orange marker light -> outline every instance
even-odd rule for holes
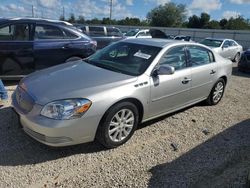
[[[91,105],[91,102],[90,102],[86,104],[85,104],[76,111],[78,113],[82,113],[87,111]]]

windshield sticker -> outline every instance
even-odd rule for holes
[[[144,59],[148,59],[152,56],[151,55],[144,53],[143,53],[139,51],[134,54],[135,57],[139,57]]]

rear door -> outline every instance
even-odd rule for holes
[[[37,24],[35,27],[34,34],[34,49],[35,65],[35,69],[37,70],[63,63],[71,56],[73,50],[72,46],[71,39],[65,38],[65,35],[62,29],[59,27],[52,25],[41,24]]]
[[[202,99],[207,97],[209,94],[216,80],[217,68],[217,64],[215,60],[214,56],[212,52],[206,48],[191,45],[187,47],[189,56],[189,60],[188,61],[190,65],[191,63],[191,80],[192,78],[191,85],[191,98],[192,102],[194,102]]]
[[[31,29],[32,25],[25,23],[10,23],[0,27],[0,76],[3,78],[13,77],[18,76],[22,76],[32,72],[34,59],[33,52],[33,43],[31,40]]]

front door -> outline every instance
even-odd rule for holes
[[[180,46],[172,48],[165,53],[160,60],[159,65],[165,64],[171,66],[175,67],[175,73],[171,75],[160,75],[151,77],[151,97],[150,112],[151,116],[157,116],[169,112],[186,105],[189,103],[191,96],[190,97],[191,77],[191,72],[190,67],[187,66],[185,46]]]

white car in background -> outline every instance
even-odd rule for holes
[[[229,59],[237,63],[238,63],[241,57],[241,55],[243,51],[243,47],[240,45],[235,41],[231,39],[226,39],[210,38],[206,38],[200,43],[212,48],[215,52],[219,53],[222,57]]]
[[[127,38],[152,38],[152,36],[149,29],[142,29],[144,30],[138,29],[131,29],[133,30],[129,30],[124,36]]]

